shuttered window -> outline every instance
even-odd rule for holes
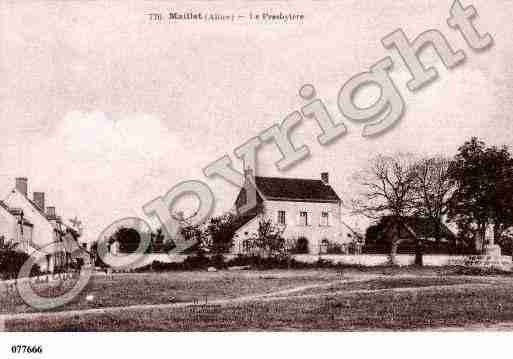
[[[329,212],[325,211],[323,211],[322,213],[321,211],[320,226],[329,226]]]
[[[278,224],[285,225],[286,223],[286,212],[281,210],[279,211],[278,212]]]
[[[302,226],[308,226],[309,224],[308,212],[304,211],[301,211],[299,214],[299,218],[300,220],[299,224]]]

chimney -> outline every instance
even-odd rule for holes
[[[44,212],[45,210],[45,193],[43,192],[34,192],[33,195],[33,200],[39,208],[40,210]]]
[[[17,190],[25,196],[27,196],[28,190],[28,179],[25,177],[17,177],[15,182],[16,188]]]
[[[56,212],[55,207],[46,207],[47,211],[46,213],[48,217],[50,217],[55,218],[56,216]]]
[[[321,179],[324,184],[327,185],[329,184],[329,173],[327,172],[322,172],[321,175]]]

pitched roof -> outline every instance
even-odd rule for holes
[[[322,180],[312,179],[283,178],[271,177],[265,177],[255,176],[255,182],[256,186],[261,193],[268,199],[274,200],[293,201],[318,202],[337,202],[341,201],[339,197],[329,184],[325,184]]]
[[[434,238],[436,233],[435,225],[431,219],[422,217],[403,217],[404,223],[410,227],[419,237],[426,238]],[[443,223],[440,224],[441,237],[451,239],[455,237],[454,233]],[[389,225],[393,223],[393,218],[389,216],[383,217],[383,221],[385,225]]]
[[[25,195],[18,190],[17,188],[13,188],[9,195],[8,195],[6,200],[8,200],[10,196],[14,193],[18,193],[19,194],[24,198],[25,198],[28,203],[38,212],[44,217],[46,218],[46,214],[45,214],[43,209],[42,209],[33,201],[26,195]],[[6,203],[3,201],[2,201],[2,202]]]

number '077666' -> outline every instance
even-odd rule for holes
[[[14,354],[42,354],[44,348],[40,345],[12,345],[11,348],[11,352]]]

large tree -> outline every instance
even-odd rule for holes
[[[408,154],[398,154],[391,156],[378,155],[371,161],[369,167],[358,173],[356,179],[362,188],[362,192],[357,194],[357,198],[353,199],[353,207],[355,212],[376,220],[386,216],[391,218],[393,223],[394,231],[399,233],[400,229],[404,228],[410,232],[412,236],[416,239],[416,235],[408,226],[404,219],[408,216],[415,214],[415,205],[416,195],[415,188],[417,179],[415,162],[413,156]],[[390,257],[392,263],[395,263],[395,255],[401,239],[398,235],[391,234]]]
[[[119,242],[119,251],[122,253],[134,253],[138,249],[141,239],[140,235],[136,229],[127,227],[119,227],[109,240],[109,243]],[[149,247],[147,252],[152,251]]]
[[[493,226],[494,240],[498,243],[503,232],[513,226],[513,161],[507,147],[488,146],[476,137],[472,138],[460,147],[450,170],[451,179],[457,187],[452,199],[449,213],[449,219],[457,223],[459,227],[475,234],[468,237],[475,239],[477,243],[481,242],[481,250],[484,243],[484,236],[487,226]]]
[[[429,219],[433,224],[435,240],[439,243],[442,235],[443,219],[447,213],[452,196],[456,188],[450,176],[450,172],[451,160],[445,157],[439,156],[422,158],[417,161],[415,165],[415,204],[415,214],[420,217]]]

